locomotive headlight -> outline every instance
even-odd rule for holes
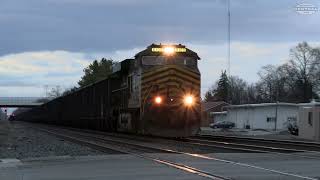
[[[157,104],[161,104],[162,102],[162,98],[160,96],[156,96],[154,100],[155,103]]]
[[[175,51],[174,47],[168,46],[166,47],[164,47],[163,52],[167,55],[172,55]]]
[[[186,95],[184,98],[184,104],[188,106],[190,106],[194,104],[194,97],[191,95]]]

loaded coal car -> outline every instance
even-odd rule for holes
[[[134,59],[127,59],[118,63],[113,66],[113,73],[106,79],[88,86],[80,89],[72,93],[55,99],[41,106],[19,115],[16,119],[25,121],[36,122],[91,129],[115,132],[127,132],[158,136],[173,137],[183,137],[194,135],[199,130],[200,122],[200,73],[198,67],[198,63],[199,57],[196,53],[182,45],[163,45],[152,44],[144,50],[136,54]]]

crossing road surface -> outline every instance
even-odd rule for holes
[[[126,154],[116,155],[84,156],[75,157],[67,156],[48,157],[35,159],[25,159],[21,160],[9,159],[2,159],[0,163],[0,179],[3,180],[21,179],[26,180],[30,179],[34,180],[43,179],[61,179],[65,180],[78,179],[90,179],[94,180],[111,179],[131,179],[129,180],[152,179],[207,179],[206,177],[200,176],[177,169],[145,159]],[[168,154],[166,157],[168,160],[187,165],[204,171],[232,179],[241,179],[245,180],[252,179],[316,179],[320,176],[320,159],[316,158],[307,159],[299,157],[295,158],[291,156],[283,157],[274,154],[260,153],[256,154],[252,153],[216,153],[206,155],[219,159],[230,160],[230,162],[225,162],[191,157],[180,154]],[[231,161],[240,163],[238,164],[230,163]],[[163,157],[163,153],[158,155]],[[157,157],[157,154],[152,155]]]

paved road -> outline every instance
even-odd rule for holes
[[[128,155],[107,155],[109,156],[90,157],[68,158],[46,161],[47,160],[4,163],[3,167],[7,166],[4,170],[0,168],[0,180],[41,180],[45,179],[66,180],[82,179],[99,180],[113,179],[117,180],[128,179],[128,180],[141,179],[184,179],[190,180],[197,179],[206,179],[181,171],[153,162],[143,159]]]
[[[3,160],[0,164],[0,180],[7,180],[15,179],[20,180],[56,179],[60,180],[87,179],[95,180],[110,179],[128,179],[132,180],[149,179],[206,179],[203,177],[176,169],[144,159],[130,155],[101,155],[99,156],[87,156],[73,157],[67,156],[37,159],[11,160]],[[166,159],[172,161],[185,164],[202,170],[233,179],[244,179],[242,180],[256,179],[315,179],[320,176],[320,159],[310,159],[286,156],[282,156],[271,154],[218,153],[214,154],[209,154],[206,156],[217,158],[213,160],[197,158],[184,155],[170,154],[166,155]],[[158,156],[164,158],[163,154],[152,154],[152,156]],[[232,162],[245,163],[243,164],[233,164]],[[248,168],[247,164],[253,165]],[[220,161],[222,159],[231,161]]]

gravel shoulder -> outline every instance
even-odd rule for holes
[[[56,137],[48,134],[44,132],[31,128],[20,122],[16,122],[0,121],[0,159],[11,158],[23,159],[26,158],[47,157],[54,156],[80,156],[95,155],[110,154],[92,149],[88,147],[73,143]],[[113,151],[109,153],[114,153]]]

